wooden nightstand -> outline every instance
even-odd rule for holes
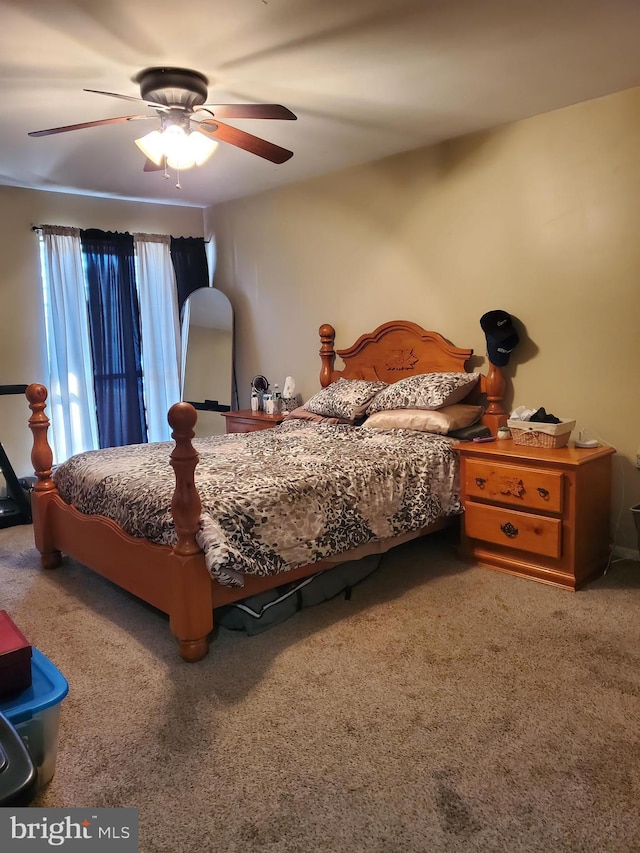
[[[267,414],[262,411],[255,412],[251,410],[238,410],[221,413],[226,420],[226,433],[242,433],[272,428],[282,422],[286,418],[284,414],[273,415]]]
[[[461,459],[461,493],[465,510],[462,520],[461,552],[464,558],[484,566],[575,590],[589,580],[603,572],[609,559],[609,542],[613,448],[609,446],[585,449],[568,446],[564,448],[548,449],[517,445],[513,440],[498,440],[485,444],[471,442],[461,443],[458,448]]]

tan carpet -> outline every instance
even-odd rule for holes
[[[0,531],[0,601],[34,644],[58,666],[70,683],[70,695],[63,701],[57,774],[35,806],[139,806],[142,852],[353,851],[372,853],[436,853],[440,851],[640,852],[640,563],[614,563],[607,576],[577,594],[459,563],[450,533],[411,543],[386,556],[379,571],[355,589],[351,602],[341,597],[312,608],[256,638],[220,629],[205,662],[189,666],[178,659],[166,618],[73,562],[52,573],[40,571],[29,525]]]

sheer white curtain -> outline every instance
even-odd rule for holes
[[[79,452],[98,448],[99,444],[93,378],[89,326],[79,229],[43,225],[40,230],[43,288],[49,372],[48,391],[48,412],[51,423],[50,441],[56,465]]]
[[[170,407],[181,399],[179,375],[180,365],[180,332],[176,281],[170,251],[170,237],[162,235],[135,234],[136,275],[139,299],[145,403],[147,420],[148,438],[150,442],[170,440],[171,430],[167,421],[167,414]]]

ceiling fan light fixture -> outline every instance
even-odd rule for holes
[[[199,166],[206,162],[218,147],[218,142],[204,135],[195,129],[190,134],[188,138],[192,153],[194,158],[195,164]]]
[[[135,140],[136,144],[144,154],[158,166],[162,165],[165,156],[168,167],[178,170],[185,170],[197,165],[202,165],[213,153],[217,147],[218,143],[196,131],[188,133],[180,126],[171,124],[161,131],[153,131],[145,136]]]
[[[143,137],[136,139],[135,143],[143,153],[143,154],[157,165],[161,167],[164,156],[164,142],[160,131],[156,130],[147,134]]]
[[[162,134],[164,153],[166,157],[168,166],[177,170],[185,170],[195,166],[195,161],[189,143],[189,135],[185,133],[184,129],[176,125],[170,125],[164,129]]]

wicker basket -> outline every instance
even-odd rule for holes
[[[569,440],[571,432],[576,424],[576,420],[561,419],[560,423],[556,424],[548,423],[542,423],[514,420],[508,420],[507,424],[515,443],[519,445],[554,449],[566,446]]]

